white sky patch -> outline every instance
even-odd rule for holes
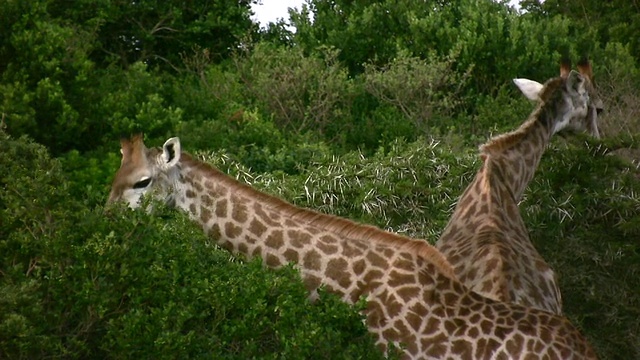
[[[304,2],[304,0],[261,0],[259,4],[252,5],[252,9],[255,14],[252,19],[260,23],[260,27],[266,28],[268,23],[276,21],[281,18],[288,22],[289,19],[288,8],[294,8],[301,9]],[[510,0],[509,3],[517,9],[519,8],[519,0]]]
[[[261,0],[259,5],[255,4],[251,7],[255,14],[252,19],[260,23],[260,27],[266,28],[269,22],[275,22],[281,18],[288,22],[289,19],[288,8],[294,8],[301,9],[304,2],[304,0]]]

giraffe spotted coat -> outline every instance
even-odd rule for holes
[[[531,80],[517,79],[525,95],[540,102],[532,114],[517,130],[496,137],[480,147],[482,166],[475,178],[459,199],[453,214],[436,245],[453,266],[456,275],[462,283],[483,296],[506,302],[512,302],[561,314],[562,310],[561,295],[554,272],[534,247],[519,211],[518,204],[534,174],[551,136],[560,131],[585,131],[598,138],[597,115],[601,102],[596,96],[590,79],[591,71],[587,62],[579,66],[581,73],[570,71],[568,64],[563,65],[560,77],[549,80],[544,86]]]
[[[535,358],[558,359],[596,359],[593,350],[576,328],[564,317],[517,305],[497,302],[474,293],[456,280],[446,259],[434,248],[424,241],[411,239],[344,219],[296,207],[280,199],[258,191],[181,152],[179,139],[171,137],[161,149],[145,148],[141,136],[122,140],[122,163],[113,181],[109,202],[124,201],[133,207],[138,206],[141,195],[149,194],[187,212],[216,242],[230,251],[248,258],[261,257],[266,265],[273,268],[292,262],[299,268],[303,282],[312,294],[322,285],[350,304],[361,298],[366,299],[365,322],[383,352],[392,344],[403,347],[404,359],[528,359]]]

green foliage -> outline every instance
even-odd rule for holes
[[[238,111],[242,111],[246,104],[243,100],[242,88],[237,73],[228,70],[226,66],[222,65],[211,64],[208,51],[199,49],[194,51],[193,55],[182,57],[189,72],[184,78],[176,78],[172,79],[173,84],[166,90],[167,98],[172,99],[176,106],[184,110],[183,119],[187,119],[191,123],[198,123],[209,120],[237,120]]]
[[[608,44],[595,55],[602,61],[595,69],[600,70],[597,74],[596,82],[598,86],[599,94],[604,104],[605,108],[599,119],[603,134],[610,136],[633,134],[640,132],[640,120],[637,115],[640,110],[640,101],[638,97],[640,92],[640,68],[631,55],[628,46],[613,42]]]
[[[424,131],[428,128],[428,122],[434,118],[444,118],[453,113],[454,109],[459,105],[458,91],[464,86],[464,77],[460,76],[451,69],[452,59],[440,60],[434,55],[430,56],[428,60],[424,61],[419,58],[409,56],[403,52],[382,69],[376,68],[372,64],[365,65],[364,80],[366,91],[373,95],[378,101],[392,105],[401,111],[403,115],[414,123],[415,127]]]
[[[219,130],[240,111],[256,112],[267,122],[273,122],[284,136],[306,134],[348,150],[359,149],[368,154],[398,136],[414,141],[417,135],[445,133],[455,128],[474,131],[464,136],[476,137],[484,124],[467,127],[468,117],[485,117],[477,113],[515,77],[526,77],[542,81],[557,74],[557,60],[563,55],[592,54],[613,59],[623,52],[600,49],[593,32],[576,31],[571,19],[560,15],[544,18],[530,14],[518,14],[491,0],[417,4],[412,1],[331,2],[315,0],[298,12],[291,12],[291,22],[299,28],[293,35],[277,25],[264,37],[240,36],[255,29],[244,21],[248,2],[233,6],[226,2],[214,5],[198,2],[187,4],[169,2],[158,7],[144,1],[131,4],[108,0],[96,3],[80,2],[71,7],[53,0],[38,0],[31,7],[9,2],[0,14],[12,36],[0,40],[0,53],[4,55],[0,88],[0,101],[10,134],[28,134],[58,155],[70,150],[89,151],[105,146],[105,139],[142,130],[156,140],[182,129],[210,128]],[[226,33],[214,42],[200,42],[218,30]],[[602,64],[612,64],[614,60],[602,59]],[[265,40],[271,35],[274,43]]]
[[[269,118],[286,135],[295,137],[312,132],[339,147],[350,150],[360,148],[370,153],[381,144],[399,137],[415,139],[418,134],[427,132],[425,121],[434,116],[442,117],[457,104],[456,89],[461,78],[449,71],[448,62],[438,60],[434,57],[430,63],[424,64],[418,59],[404,55],[388,67],[380,68],[368,64],[366,73],[350,79],[345,70],[336,60],[337,52],[326,47],[322,51],[322,59],[304,56],[300,48],[258,46],[245,57],[238,58],[236,63],[242,82],[246,87],[246,98],[255,99],[253,106],[259,111],[260,117]],[[421,131],[415,132],[419,125]]]
[[[240,111],[234,117],[227,120],[217,121],[208,121],[200,123],[187,122],[183,123],[178,132],[183,142],[194,145],[192,150],[205,149],[209,151],[221,150],[232,155],[233,159],[256,172],[265,172],[278,171],[293,175],[310,164],[310,160],[316,156],[329,153],[328,146],[321,142],[315,142],[311,137],[304,135],[285,135],[273,122],[264,120],[258,112]]]
[[[580,52],[575,48],[579,44],[589,42],[584,34],[572,34],[572,23],[564,17],[557,16],[542,20],[526,15],[513,18],[508,37],[508,51],[501,63],[514,76],[532,79],[542,82],[551,77],[559,75],[559,63],[562,57],[567,57],[576,63],[578,56],[589,55],[589,52]]]
[[[346,71],[336,61],[336,52],[326,48],[322,59],[304,56],[300,48],[277,47],[259,44],[250,53],[246,58],[238,59],[237,65],[241,80],[246,88],[245,92],[249,97],[257,100],[255,104],[273,116],[273,121],[280,127],[299,134],[312,130],[324,133],[329,125],[339,123],[349,115],[348,110],[352,101],[352,83],[348,80]]]
[[[115,64],[125,67],[140,62],[170,70],[180,69],[181,65],[181,54],[190,51],[194,45],[206,45],[217,62],[228,57],[233,48],[237,47],[245,35],[256,32],[258,27],[250,20],[252,0],[221,0],[214,2],[199,0],[186,2],[182,1],[162,1],[144,0],[132,2],[117,0],[104,0],[100,1],[82,0],[71,3],[57,0],[48,0],[46,9],[53,17],[67,20],[92,28],[99,51],[93,52],[92,57],[101,67]]]
[[[297,30],[294,38],[296,43],[311,54],[317,52],[321,46],[328,46],[341,50],[338,58],[349,70],[350,74],[355,75],[362,72],[366,63],[372,63],[378,66],[384,66],[395,57],[399,46],[403,48],[412,42],[409,23],[410,19],[420,16],[427,12],[429,7],[418,5],[413,0],[390,1],[371,0],[354,2],[344,1],[311,0],[308,8],[303,8],[300,12],[292,14],[292,22]]]
[[[500,89],[495,97],[485,96],[479,98],[477,112],[472,121],[465,123],[458,122],[456,125],[463,130],[463,133],[483,134],[480,141],[483,141],[491,135],[490,132],[497,133],[501,133],[509,131],[520,125],[531,113],[535,105],[532,101],[528,100],[516,87],[511,81]]]
[[[103,155],[95,153],[91,154],[82,154],[75,150],[67,153],[59,159],[66,176],[68,185],[68,195],[76,199],[82,199],[85,206],[92,207],[106,202],[114,172],[120,165],[121,156],[115,152],[115,146],[113,151]]]
[[[318,305],[294,307],[288,303],[305,304],[292,269],[263,273],[258,263],[237,264],[211,246],[179,216],[162,213],[161,219],[119,209],[106,214],[101,210],[119,160],[117,137],[144,130],[148,144],[160,144],[169,136],[180,136],[186,146],[240,179],[296,203],[434,241],[447,222],[454,203],[477,170],[476,146],[491,134],[510,130],[526,118],[533,107],[512,84],[511,78],[524,77],[542,82],[558,73],[559,58],[589,55],[605,110],[600,116],[603,148],[555,144],[546,155],[523,204],[523,215],[536,245],[560,275],[567,312],[572,321],[582,327],[603,358],[638,358],[637,237],[638,233],[637,165],[640,152],[634,133],[638,132],[639,77],[637,24],[631,2],[521,1],[527,12],[517,13],[500,2],[488,0],[427,1],[399,0],[338,1],[312,0],[290,15],[294,33],[281,22],[261,31],[249,19],[251,1],[74,1],[45,0],[23,1],[0,0],[0,41],[0,125],[16,138],[26,133],[60,160],[50,160],[43,148],[23,140],[0,137],[0,341],[0,357],[133,357],[146,350],[155,357],[277,357],[369,357],[359,350],[343,352],[349,341],[360,350],[362,327],[357,314],[337,309],[331,296]],[[232,291],[236,308],[221,303]],[[298,318],[299,332],[285,326]],[[283,327],[269,327],[259,319],[267,319]],[[338,329],[354,332],[355,341]]]
[[[66,150],[78,146],[80,141],[77,136],[87,129],[87,124],[83,122],[78,103],[83,99],[83,93],[91,83],[91,73],[94,68],[87,55],[93,48],[91,35],[81,28],[70,26],[63,21],[48,16],[46,1],[36,1],[28,3],[11,1],[0,15],[0,21],[7,30],[4,34],[12,34],[0,40],[0,54],[4,61],[0,69],[0,102],[3,114],[6,114],[8,129],[15,134],[29,133],[40,142],[52,148]]]
[[[259,261],[244,263],[230,260],[228,254],[209,244],[203,234],[178,213],[167,213],[158,203],[154,214],[114,207],[105,211],[101,206],[89,208],[67,194],[67,182],[58,161],[50,160],[45,149],[24,139],[14,140],[0,132],[1,165],[4,170],[0,176],[0,284],[0,358],[38,358],[53,357],[76,358],[225,358],[232,359],[263,358],[356,359],[383,358],[376,351],[360,314],[333,296],[323,292],[315,305],[307,301],[308,293],[291,266],[278,271],[266,271]]]
[[[0,111],[5,115],[8,131],[14,135],[28,134],[37,141],[46,145],[56,156],[72,149],[84,151],[100,148],[102,136],[114,137],[140,129],[164,136],[181,120],[182,110],[168,97],[177,93],[174,84],[180,83],[161,75],[189,68],[191,64],[182,60],[199,44],[207,44],[208,62],[218,62],[228,58],[246,34],[258,30],[249,18],[251,1],[184,2],[176,1],[143,1],[131,2],[115,0],[70,2],[51,0],[37,0],[25,2],[3,0],[0,5],[0,21],[4,36],[0,40]]]
[[[510,58],[503,58],[509,33],[509,29],[512,18],[505,7],[493,1],[462,0],[458,1],[440,3],[434,2],[434,9],[423,15],[412,19],[410,25],[410,29],[416,45],[410,48],[417,54],[424,56],[432,51],[444,56],[458,53],[456,64],[460,71],[466,71],[472,68],[471,87],[476,90],[480,87],[490,91],[487,87],[495,85],[497,80],[491,76],[502,75],[504,70],[500,67],[504,62],[508,62]]]
[[[554,145],[545,155],[535,178],[521,206],[524,219],[527,224],[536,247],[559,275],[564,304],[567,314],[574,323],[579,323],[603,359],[636,358],[640,356],[637,331],[640,327],[640,299],[638,295],[640,266],[639,237],[640,206],[638,174],[635,166],[610,153],[609,149],[601,145],[589,144],[577,147]]]
[[[144,131],[149,136],[163,138],[173,130],[182,119],[182,110],[173,106],[165,100],[167,96],[163,77],[147,70],[147,66],[138,62],[124,71],[105,71],[100,80],[100,88],[107,91],[104,97],[94,105],[94,114],[100,115],[100,127],[110,134],[112,139],[122,135],[129,135],[133,133]]]
[[[307,54],[318,55],[323,46],[329,45],[339,51],[338,58],[354,77],[373,68],[388,68],[387,81],[368,82],[367,91],[373,90],[378,98],[386,94],[385,101],[395,102],[394,106],[401,106],[403,114],[415,121],[425,109],[407,113],[406,103],[414,99],[423,107],[441,107],[455,117],[473,115],[485,96],[495,97],[513,77],[526,77],[542,81],[558,74],[558,63],[561,57],[592,54],[597,48],[593,32],[576,31],[570,19],[560,16],[542,19],[517,13],[504,4],[490,0],[465,0],[445,2],[431,1],[424,2],[379,0],[360,2],[314,0],[309,2],[313,21],[305,8],[291,17],[298,30],[294,36],[298,44]],[[408,74],[419,68],[423,74],[442,74],[442,79],[436,79],[414,92],[421,79],[434,77],[430,76],[415,78]],[[389,85],[401,82],[404,75],[407,95],[396,92],[396,98],[385,93]],[[421,98],[427,90],[440,87],[450,95]],[[443,63],[433,59],[450,59]],[[396,74],[392,71],[394,67],[399,70]],[[398,98],[404,104],[398,105]]]
[[[475,174],[476,154],[472,153],[462,156],[454,155],[451,150],[434,139],[421,139],[411,143],[398,140],[390,144],[388,148],[381,148],[370,157],[356,151],[338,157],[326,152],[318,152],[309,161],[309,165],[301,169],[300,173],[285,177],[279,173],[256,174],[225,154],[216,153],[202,154],[206,161],[246,183],[302,206],[376,225],[385,228],[402,229],[403,233],[419,237],[427,236],[434,241],[437,229],[444,227],[447,220],[445,215],[451,206],[457,193]]]
[[[353,150],[359,150],[366,154],[371,154],[375,152],[379,146],[386,145],[398,139],[414,140],[420,135],[424,133],[424,128],[420,133],[416,128],[414,123],[405,117],[398,107],[388,104],[381,104],[370,95],[366,94],[357,98],[353,108],[353,123],[350,128],[350,131],[342,133],[340,140],[345,143],[344,149]]]
[[[640,40],[636,35],[640,29],[640,16],[637,3],[620,0],[616,0],[604,2],[593,0],[586,0],[578,2],[568,2],[556,0],[551,0],[542,2],[538,0],[525,0],[521,2],[524,8],[533,16],[541,18],[557,15],[561,15],[572,20],[577,32],[593,32],[596,36],[596,41],[602,44],[613,42],[628,44],[630,48],[630,52],[636,61],[640,60]]]

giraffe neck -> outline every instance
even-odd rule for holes
[[[172,175],[173,180],[169,182],[173,188],[172,200],[175,206],[187,212],[191,218],[200,224],[206,233],[225,249],[248,258],[260,257],[268,267],[276,268],[292,262],[300,269],[305,285],[313,294],[320,285],[324,285],[331,291],[341,296],[345,301],[353,303],[371,290],[372,268],[379,277],[381,271],[389,271],[391,262],[409,252],[426,259],[436,265],[441,273],[453,278],[453,271],[445,258],[425,241],[411,239],[384,231],[372,226],[358,224],[349,220],[296,207],[278,198],[258,191],[230,177],[209,165],[194,160],[190,155],[182,153],[178,173]]]
[[[527,186],[532,179],[553,133],[555,124],[557,120],[550,107],[543,103],[539,105],[527,121],[514,131],[498,136],[481,146],[480,151],[487,156],[486,161],[490,161],[495,170],[513,196],[516,202],[520,201]]]

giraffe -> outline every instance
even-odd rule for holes
[[[516,130],[497,136],[480,146],[481,167],[475,178],[468,186],[459,199],[453,214],[435,246],[447,257],[460,281],[479,294],[499,301],[512,302],[560,314],[562,310],[561,294],[556,282],[556,275],[536,250],[529,238],[528,232],[519,212],[518,204],[528,184],[533,177],[542,155],[553,134],[562,131],[585,131],[598,139],[597,115],[603,105],[596,96],[591,77],[591,67],[587,61],[578,63],[579,72],[571,71],[569,63],[563,62],[559,77],[548,80],[544,85],[525,79],[514,79],[515,83],[528,98],[539,101],[537,106],[527,120]]]
[[[403,359],[528,359],[532,358],[565,359],[595,359],[596,355],[586,340],[570,322],[563,317],[514,304],[501,303],[478,295],[457,281],[448,262],[434,247],[423,240],[413,239],[338,217],[298,207],[248,186],[182,151],[179,138],[169,138],[161,148],[146,148],[141,135],[121,140],[122,163],[114,178],[107,203],[124,202],[133,208],[139,207],[141,196],[151,196],[186,212],[218,244],[233,253],[248,258],[259,257],[267,267],[275,268],[294,262],[312,299],[321,285],[352,305],[362,297],[367,301],[363,314],[368,327],[381,351],[388,351],[390,345],[402,347]]]

